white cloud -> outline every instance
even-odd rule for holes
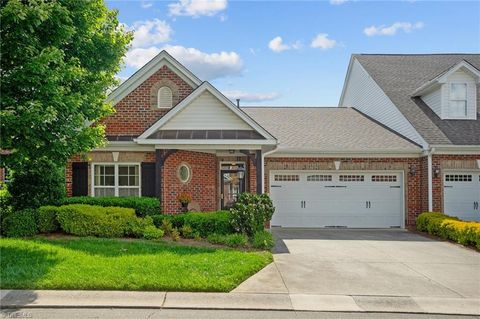
[[[379,35],[390,36],[396,35],[397,31],[401,30],[407,33],[409,33],[416,29],[420,29],[424,27],[424,22],[417,22],[413,24],[409,22],[396,22],[390,26],[380,25],[382,26],[371,26],[364,29],[364,33],[368,36],[375,36]]]
[[[288,50],[293,49],[297,50],[301,48],[303,46],[302,45],[300,41],[296,41],[296,42],[290,45],[283,43],[283,39],[279,36],[278,36],[274,38],[269,42],[268,47],[273,51],[277,53]]]
[[[173,31],[169,24],[164,21],[157,19],[141,21],[134,22],[133,26],[126,26],[126,29],[134,32],[134,38],[132,42],[132,48],[145,47],[150,46],[169,41],[171,35]]]
[[[278,92],[271,92],[261,93],[249,92],[234,90],[232,91],[226,91],[222,92],[225,96],[234,101],[237,99],[239,99],[244,102],[258,102],[274,100],[280,97],[282,95]]]
[[[141,7],[145,9],[147,9],[153,6],[153,3],[152,2],[144,1],[142,0],[141,3]]]
[[[339,5],[343,4],[349,0],[330,0],[330,4],[335,5]]]
[[[126,53],[125,60],[126,65],[137,69],[141,67],[153,58],[163,49],[164,49],[202,80],[210,80],[223,77],[230,76],[240,75],[244,68],[243,62],[240,57],[236,52],[228,52],[222,51],[218,53],[206,53],[194,48],[188,48],[181,46],[172,46],[168,45],[162,48],[153,47],[147,48],[136,48]]]
[[[204,16],[213,16],[219,12],[224,11],[227,7],[227,0],[180,0],[179,2],[168,5],[170,15],[175,16],[191,16],[195,17]]]
[[[320,48],[324,50],[333,48],[337,45],[337,41],[332,39],[328,39],[328,34],[324,33],[320,33],[313,39],[310,45],[313,48]]]

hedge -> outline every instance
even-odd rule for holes
[[[77,204],[94,205],[106,207],[118,207],[133,208],[135,212],[138,217],[152,216],[156,215],[161,214],[160,202],[158,198],[148,197],[99,197],[81,196],[76,197],[67,197],[63,199],[63,205]]]
[[[55,206],[42,206],[37,210],[38,218],[38,229],[40,233],[49,233],[56,232],[60,230],[60,225],[57,219],[57,212],[59,211],[59,207]]]
[[[10,237],[29,237],[34,235],[38,233],[37,220],[37,211],[33,209],[25,209],[14,212],[12,212],[3,220],[2,227],[2,232],[5,236]]]
[[[66,233],[81,236],[116,237],[123,237],[130,232],[131,223],[134,223],[137,218],[134,210],[130,208],[114,207],[105,207],[78,204],[74,205],[66,205],[58,208],[57,217],[59,223],[61,227]]]
[[[476,246],[477,249],[480,249],[480,222],[468,222],[459,220],[458,218],[449,216],[441,213],[428,212],[420,214],[417,218],[416,223],[417,230],[428,233],[432,235],[438,236],[444,239],[448,239],[464,245]]]
[[[197,212],[169,215],[161,215],[153,216],[154,224],[158,227],[162,227],[162,221],[165,219],[169,220],[175,228],[180,229],[186,225],[190,226],[193,233],[199,234],[200,236],[205,238],[211,234],[217,234],[221,235],[230,234],[235,232],[231,224],[231,215],[229,211],[218,211],[214,212],[202,213]]]

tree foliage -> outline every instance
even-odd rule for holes
[[[4,160],[4,165],[14,170],[13,183],[15,183],[15,172],[22,170],[31,171],[40,164],[49,161],[60,169],[72,155],[84,152],[101,145],[104,139],[104,127],[97,122],[113,111],[112,106],[105,102],[107,89],[116,84],[115,74],[120,70],[122,58],[127,51],[132,35],[124,30],[117,18],[118,11],[108,9],[102,0],[0,0],[1,102],[0,120],[1,138],[1,149],[13,151]]]

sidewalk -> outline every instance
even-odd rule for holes
[[[457,298],[409,297],[371,296],[323,295],[287,294],[215,293],[161,292],[101,291],[25,290],[0,290],[0,308],[128,308],[191,309],[253,310],[321,311],[332,312],[380,312],[473,315],[480,315],[480,299]]]

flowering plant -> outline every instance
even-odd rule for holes
[[[186,204],[190,203],[192,200],[192,194],[188,192],[181,192],[181,193],[177,195],[177,200],[181,203],[185,205]]]

